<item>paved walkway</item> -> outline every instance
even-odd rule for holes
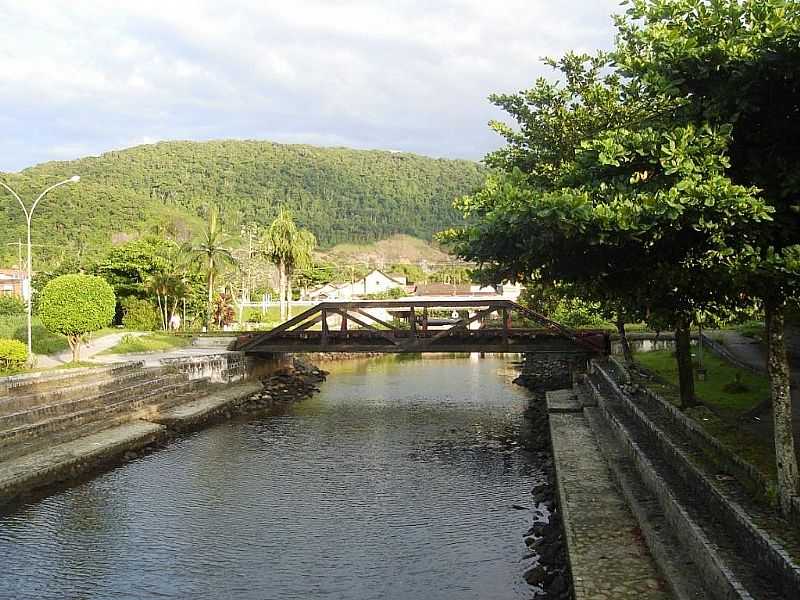
[[[144,333],[138,332],[121,332],[117,333],[112,333],[91,339],[81,347],[81,361],[93,361],[103,358],[96,356],[100,353],[111,348],[121,341],[125,335],[134,336],[144,335]],[[52,355],[36,355],[37,366],[41,368],[51,368],[61,366],[72,362],[72,351],[68,349]],[[120,361],[118,356],[117,360],[112,362]]]
[[[576,600],[668,600],[672,598],[643,540],[636,520],[611,478],[609,470],[584,414],[580,412],[560,412],[549,415],[559,495]],[[564,393],[558,398],[553,397],[554,402],[563,400]]]

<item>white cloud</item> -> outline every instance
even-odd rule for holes
[[[0,170],[14,170],[35,162],[113,148],[134,139],[201,139],[235,137],[401,149],[443,156],[478,158],[499,143],[484,124],[497,113],[485,98],[490,93],[523,89],[547,71],[540,63],[541,56],[610,46],[613,33],[609,14],[616,9],[617,0],[496,0],[379,1],[371,0],[299,0],[292,2],[269,0],[167,2],[146,0],[131,3],[0,0],[0,17],[4,23],[4,36],[0,40],[0,65],[4,89],[0,99],[0,120],[4,134],[0,139]]]

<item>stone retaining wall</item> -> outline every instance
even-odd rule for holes
[[[159,362],[164,366],[173,368],[186,376],[190,380],[207,378],[211,383],[230,383],[252,379],[256,379],[270,374],[291,362],[291,356],[284,354],[275,354],[268,357],[254,356],[239,352],[224,352],[224,353],[163,359]]]
[[[640,386],[623,389],[618,388],[620,395],[624,392],[630,392],[656,409],[671,420],[673,424],[681,429],[686,437],[698,445],[707,449],[707,454],[721,470],[734,476],[748,488],[752,494],[765,498],[768,496],[769,485],[766,479],[753,465],[744,460],[737,454],[724,445],[716,438],[711,435],[696,422],[688,417],[675,406],[651,390]],[[615,365],[617,372],[613,375],[624,385],[630,384],[630,378],[625,368],[616,360]],[[595,364],[593,370],[616,385],[607,372]]]
[[[741,549],[747,548],[754,565],[785,590],[800,589],[800,572],[777,541],[766,531],[757,525],[741,505],[721,492],[717,484],[696,464],[692,461],[684,449],[674,441],[658,426],[649,419],[643,411],[599,363],[593,361],[593,371],[600,385],[597,389],[599,406],[605,408],[603,399],[606,394],[613,395],[625,412],[637,423],[642,433],[637,442],[645,447],[648,453],[652,452],[667,464],[673,465],[682,485],[691,492],[693,498],[709,507],[718,523],[726,529]],[[693,439],[698,435],[697,426],[691,427],[683,414],[673,415],[673,424],[683,428],[687,438]],[[662,506],[670,506],[672,493],[669,486],[657,485],[652,481],[654,491],[660,493]],[[645,452],[636,449],[629,438],[628,442],[633,459],[639,461],[640,467],[646,463]],[[713,556],[713,547],[700,549],[699,545],[695,550],[697,555]],[[686,543],[693,544],[701,543],[705,536],[692,536]],[[714,452],[717,446],[707,446],[704,437],[695,443]],[[728,577],[724,569],[715,571],[720,578],[725,577],[736,587],[732,578]],[[653,394],[647,401],[665,402]],[[709,577],[714,571],[711,563],[707,563]],[[643,475],[653,471],[651,466],[647,469],[640,469]],[[604,410],[612,417],[608,409]]]
[[[123,363],[118,363],[108,366],[88,367],[65,370],[58,369],[50,371],[17,374],[0,378],[0,397],[7,395],[10,391],[25,387],[34,388],[38,385],[75,379],[88,375],[98,375],[129,370],[135,368],[142,368],[144,363],[140,361],[130,361]]]

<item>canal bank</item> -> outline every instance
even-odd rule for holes
[[[0,519],[0,552],[9,585],[0,592],[8,597],[161,598],[340,598],[527,599],[533,594],[523,575],[538,560],[522,539],[538,507],[531,502],[530,491],[544,483],[536,458],[520,443],[528,394],[512,384],[513,370],[505,359],[440,357],[349,361],[327,367],[334,373],[311,398],[220,421],[87,480],[32,502],[25,502]]]

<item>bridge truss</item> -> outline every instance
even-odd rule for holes
[[[462,299],[411,299],[337,302],[329,301],[320,303],[269,331],[243,335],[237,340],[236,349],[249,353],[358,352],[406,353],[431,352],[545,353],[550,354],[607,354],[611,348],[608,334],[598,331],[577,331],[566,327],[538,313],[506,299],[490,297]],[[452,310],[460,316],[453,319],[434,319],[433,314]],[[534,323],[535,327],[514,326],[514,314],[518,317],[517,322]]]

